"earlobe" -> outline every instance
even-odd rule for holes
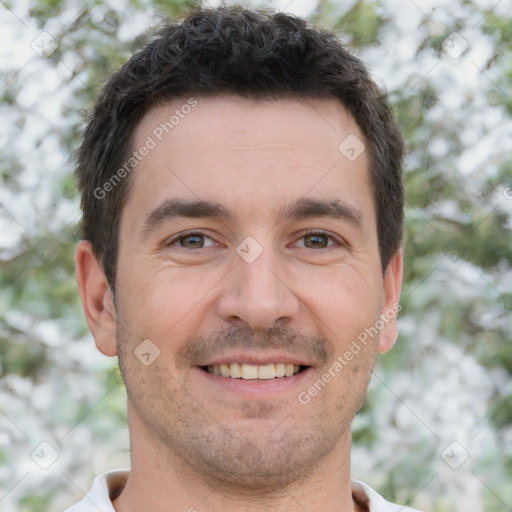
[[[400,301],[399,303],[403,276],[403,251],[401,247],[391,259],[388,265],[383,279],[382,300],[381,313],[380,318],[383,324],[379,337],[378,351],[382,353],[387,351],[392,348],[398,337],[398,329],[397,322],[398,314],[401,308]]]
[[[108,356],[113,356],[117,355],[116,340],[116,323],[114,302],[112,293],[102,268],[88,241],[81,241],[77,246],[75,254],[75,262],[76,280],[87,324],[95,340],[97,348],[104,354]]]

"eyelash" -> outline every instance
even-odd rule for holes
[[[210,239],[213,240],[213,239],[204,233],[200,231],[189,231],[180,234],[174,237],[167,241],[165,245],[167,246],[171,246],[184,239],[191,236],[196,235],[200,235]]]
[[[299,239],[301,239],[307,236],[316,235],[320,236],[324,236],[333,241],[334,243],[333,245],[329,245],[326,247],[320,249],[325,249],[332,248],[336,246],[341,246],[346,245],[343,243],[336,237],[330,233],[326,231],[322,230],[309,230],[304,233],[303,233]],[[306,247],[306,249],[310,249],[308,248]]]
[[[346,244],[330,233],[326,231],[320,230],[308,230],[302,234],[299,238],[299,240],[307,236],[316,235],[320,236],[324,236],[332,240],[335,244],[320,249],[325,249],[332,248],[336,246],[346,246]],[[213,239],[206,234],[200,231],[190,231],[179,234],[178,236],[174,237],[168,241],[165,245],[167,246],[171,246],[190,236],[196,235],[200,235],[213,240]],[[311,249],[309,248],[305,247],[305,249]]]

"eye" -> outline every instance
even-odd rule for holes
[[[320,231],[311,231],[301,235],[303,236],[299,239],[304,241],[304,247],[310,249],[322,249],[334,246],[335,245],[343,245],[336,241],[333,236],[326,232]]]
[[[181,248],[192,249],[199,249],[213,246],[217,245],[211,238],[202,233],[198,232],[191,232],[182,234],[168,241],[166,245],[169,246],[176,246]],[[208,240],[212,243],[207,243]]]

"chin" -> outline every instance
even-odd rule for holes
[[[221,485],[227,489],[234,488],[250,491],[269,492],[278,490],[305,479],[311,475],[313,468],[332,453],[340,442],[344,429],[332,434],[318,429],[311,431],[305,425],[285,428],[281,425],[277,426],[273,423],[273,432],[268,426],[263,430],[255,425],[250,428],[247,421],[238,425],[235,429],[222,427],[218,429],[210,429],[208,433],[199,433],[189,429],[189,434],[185,439],[181,439],[179,450],[184,461],[212,485]]]

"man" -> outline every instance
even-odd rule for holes
[[[403,143],[399,129],[362,62],[346,51],[334,35],[311,28],[303,21],[289,15],[257,13],[234,7],[195,11],[180,24],[169,24],[141,51],[133,56],[105,85],[92,112],[78,156],[77,179],[82,198],[83,238],[76,250],[76,275],[86,320],[101,353],[118,357],[127,392],[132,468],[97,477],[88,495],[68,511],[261,511],[391,511],[408,509],[387,502],[368,486],[350,479],[351,421],[363,403],[376,356],[394,345],[402,275],[401,243],[404,201],[401,174]]]

